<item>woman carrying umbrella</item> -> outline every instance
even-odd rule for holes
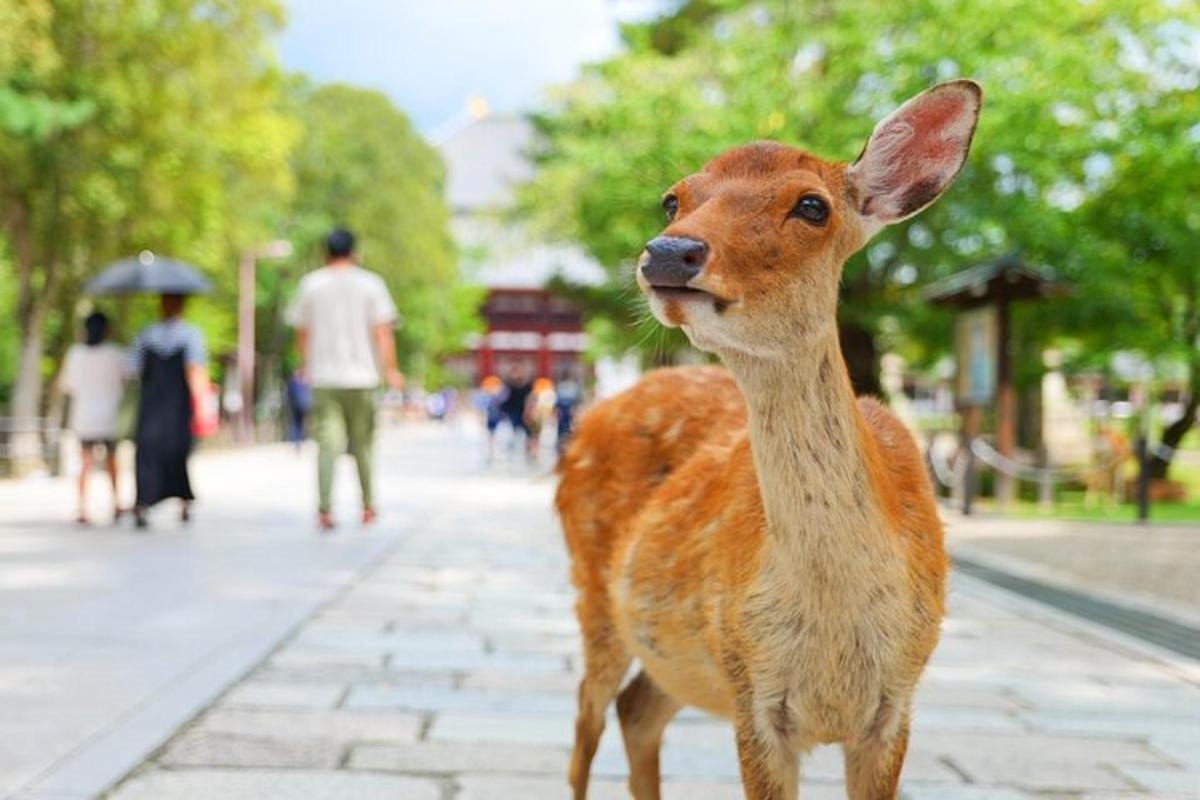
[[[193,397],[202,398],[209,394],[205,344],[200,331],[181,319],[186,297],[180,294],[164,294],[161,298],[161,319],[141,331],[131,351],[132,369],[140,376],[141,390],[135,438],[136,450],[135,464],[137,493],[134,511],[136,526],[143,529],[147,524],[146,513],[149,508],[164,499],[179,498],[182,502],[180,518],[186,523],[189,518],[189,503],[194,499],[187,470],[187,461],[192,448]]]
[[[161,297],[161,318],[138,333],[130,354],[130,371],[140,377],[141,388],[135,437],[136,498],[134,513],[138,528],[147,527],[147,509],[164,499],[175,497],[182,501],[181,520],[189,520],[189,504],[193,497],[186,464],[192,448],[193,398],[206,398],[209,391],[204,338],[199,330],[182,320],[186,295],[208,291],[208,282],[191,267],[144,252],[136,260],[128,259],[110,266],[88,285],[89,292],[104,294],[158,293]]]

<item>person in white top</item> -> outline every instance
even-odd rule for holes
[[[84,320],[85,343],[73,345],[67,352],[59,379],[60,390],[70,397],[69,426],[81,445],[81,467],[78,484],[78,523],[88,525],[87,496],[88,480],[94,465],[96,450],[102,447],[111,485],[115,519],[121,516],[116,458],[117,420],[123,388],[123,373],[124,353],[120,347],[108,341],[108,319],[103,313],[94,312]]]
[[[376,514],[372,495],[371,466],[375,418],[374,393],[382,379],[392,388],[400,389],[404,382],[396,363],[394,329],[398,314],[382,277],[359,266],[354,259],[354,236],[345,229],[335,229],[325,237],[326,265],[304,276],[286,318],[296,332],[296,346],[301,362],[301,374],[312,387],[313,434],[318,444],[319,527],[324,531],[332,530],[331,494],[336,457],[348,449],[356,463],[361,491],[363,525],[374,521]]]

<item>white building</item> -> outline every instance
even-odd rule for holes
[[[581,374],[580,355],[587,347],[580,309],[546,291],[544,286],[557,275],[574,284],[598,284],[605,280],[604,270],[576,246],[537,241],[520,225],[502,217],[513,204],[515,187],[532,176],[533,168],[527,155],[537,134],[530,122],[516,115],[488,114],[481,103],[474,103],[473,112],[434,139],[447,168],[446,197],[452,213],[451,229],[460,250],[466,279],[489,289],[482,313],[487,322],[486,334],[470,344],[470,351],[451,366],[477,384],[485,375],[502,373],[513,366],[524,366],[537,375],[557,379],[565,373]]]

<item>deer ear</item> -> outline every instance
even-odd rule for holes
[[[859,157],[848,169],[847,175],[857,194],[858,210],[873,230],[912,216],[932,203],[946,190],[964,164],[981,108],[982,89],[975,81],[960,79],[937,85],[909,100],[877,125]]]

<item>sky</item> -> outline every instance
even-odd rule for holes
[[[581,64],[612,54],[619,47],[617,22],[646,16],[664,5],[664,0],[284,0],[289,22],[278,45],[283,65],[324,82],[336,81],[382,90],[430,137],[462,116],[471,96],[482,96],[493,111],[520,111],[535,107],[546,86],[571,80]]]

